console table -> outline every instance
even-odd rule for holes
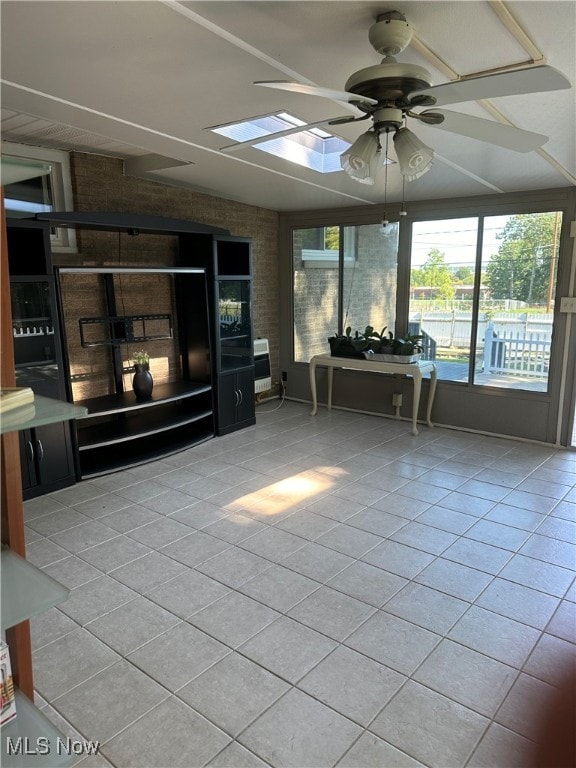
[[[319,366],[328,368],[328,391],[327,408],[332,409],[333,372],[335,368],[357,370],[391,374],[400,374],[412,377],[413,383],[412,434],[418,435],[417,420],[423,374],[429,371],[431,380],[428,398],[426,417],[426,424],[432,428],[431,413],[436,390],[437,378],[436,364],[431,361],[421,361],[405,364],[401,363],[374,361],[363,359],[336,357],[329,355],[317,355],[311,358],[309,365],[310,384],[313,404],[311,415],[316,415],[317,408],[316,368]]]

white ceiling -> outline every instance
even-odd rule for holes
[[[354,112],[353,108],[330,100],[255,87],[254,80],[288,79],[342,90],[351,73],[381,60],[368,41],[368,29],[380,12],[401,10],[416,30],[415,42],[396,58],[428,68],[435,84],[494,68],[523,66],[540,57],[576,83],[576,0],[519,1],[391,2],[228,1],[124,0],[119,2],[2,0],[2,137],[6,140],[68,150],[78,150],[129,158],[127,172],[276,210],[314,209],[384,202],[384,172],[373,187],[357,183],[343,172],[323,175],[251,148],[227,155],[218,150],[231,141],[208,131],[208,127],[284,110],[310,122]],[[576,185],[576,87],[567,90],[462,104],[450,108],[489,119],[500,119],[551,137],[542,149],[524,155],[413,122],[409,127],[436,151],[432,171],[405,186],[408,201]],[[401,182],[397,164],[388,170],[388,200],[400,200]],[[351,141],[369,126],[361,123],[335,127],[334,132]]]

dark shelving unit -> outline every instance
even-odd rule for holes
[[[252,241],[248,238],[220,235],[191,237],[183,234],[180,254],[182,264],[202,264],[206,269],[210,284],[208,296],[213,341],[212,350],[212,363],[216,400],[216,431],[218,435],[223,435],[255,424],[255,382],[253,344],[251,253]]]
[[[92,318],[84,316],[78,319],[80,347],[100,347],[107,356],[113,384],[107,394],[74,400],[76,404],[86,408],[89,414],[75,424],[81,478],[86,478],[137,465],[175,453],[214,436],[214,399],[210,363],[210,341],[208,323],[208,305],[205,270],[201,268],[117,268],[63,267],[56,270],[64,313],[66,309],[66,295],[74,296],[75,282],[81,287],[87,279],[95,279],[110,315],[93,317],[95,327],[102,327],[101,319],[113,330],[103,344],[83,344],[82,329],[88,327]],[[180,369],[173,372],[174,380],[163,384],[155,381],[151,397],[140,401],[132,389],[125,389],[124,375],[132,369],[125,367],[126,344],[138,340],[126,321],[168,319],[172,328],[172,311],[178,333],[166,335],[167,342],[176,345]],[[142,315],[118,315],[115,276],[120,278],[125,289],[128,280],[154,279],[171,280],[172,287],[167,295],[173,295],[170,313]],[[150,334],[146,340],[161,345],[165,337],[153,338],[157,334]],[[68,344],[68,367],[72,366]],[[196,298],[194,302],[189,301],[192,292]],[[162,347],[155,348],[162,354]]]
[[[8,219],[7,224],[8,253],[10,280],[16,386],[29,387],[38,395],[66,401],[68,397],[67,379],[64,368],[49,237],[49,225],[44,222],[21,219]],[[19,438],[24,500],[28,499],[75,484],[77,471],[75,459],[74,432],[69,421],[54,423],[20,431]]]
[[[118,239],[118,266],[64,266],[56,268],[54,325],[62,335],[62,395],[71,401],[81,381],[80,399],[91,393],[84,383],[94,381],[93,393],[109,393],[75,401],[88,409],[88,416],[78,421],[71,437],[77,478],[85,478],[140,464],[183,450],[210,438],[255,424],[255,409],[252,313],[251,238],[231,236],[226,229],[163,217],[101,212],[63,212],[38,215],[24,227],[46,234],[50,225],[139,235],[175,235],[175,267],[133,267],[120,260],[120,239]],[[163,376],[166,384],[155,381],[151,399],[139,402],[127,383],[127,344],[162,345],[164,340],[167,346],[172,344]],[[170,276],[174,299],[147,304],[125,301],[126,294],[134,296],[138,289],[129,285],[131,279],[143,281],[154,273]],[[66,304],[61,278],[65,273],[78,273],[85,282],[73,297],[75,326],[68,330],[70,304]],[[28,274],[46,273],[44,257],[24,233],[19,250],[30,250]],[[85,356],[71,361],[71,349],[77,350],[78,342],[82,351],[100,355],[95,365]],[[86,286],[97,292],[96,302]]]

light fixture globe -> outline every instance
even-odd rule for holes
[[[380,161],[380,148],[377,136],[373,131],[367,131],[358,138],[340,157],[341,168],[352,178],[361,183],[374,185],[376,170]]]
[[[413,181],[421,176],[431,168],[433,159],[433,150],[422,142],[417,136],[408,129],[403,127],[399,129],[395,132],[393,140],[399,163],[400,173],[405,177],[407,181]]]

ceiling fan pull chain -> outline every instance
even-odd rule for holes
[[[388,159],[389,137],[389,129],[386,129],[385,155],[384,164],[384,169],[385,173],[384,178],[384,210],[383,217],[381,225],[381,230],[384,231],[389,223],[386,212],[387,204],[388,173]]]

